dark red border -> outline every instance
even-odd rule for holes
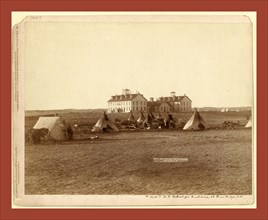
[[[62,0],[54,1],[1,1],[1,140],[1,206],[0,215],[1,219],[109,219],[256,219],[267,219],[267,111],[267,18],[267,0],[259,1],[248,0],[200,1],[153,0],[135,1],[123,0],[89,1]],[[246,210],[238,209],[220,209],[216,210],[200,209],[192,210],[182,209],[168,210],[158,209],[120,210],[74,209],[70,210],[64,209],[29,209],[19,210],[11,209],[11,12],[13,11],[257,11],[257,101],[258,126],[257,141],[258,145],[257,158],[258,175],[257,184],[257,209],[250,209]]]

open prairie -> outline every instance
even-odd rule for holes
[[[35,145],[25,144],[25,194],[97,194],[101,195],[114,194],[227,194],[245,195],[252,194],[252,129],[243,129],[249,112],[231,112],[221,113],[205,112],[201,114],[212,128],[204,131],[161,130],[135,131],[97,134],[100,138],[92,140],[87,139],[58,142],[53,142]],[[78,120],[93,124],[97,120],[101,113],[89,113],[79,112],[60,115],[71,123],[78,123]],[[232,130],[220,129],[220,124],[225,120],[241,121],[241,127]],[[31,127],[37,121],[38,117],[32,115],[26,117],[25,127]],[[158,162],[156,158],[184,158],[184,160],[173,162]],[[192,113],[176,114],[178,120],[188,119]],[[109,118],[117,117],[120,115],[113,115]],[[123,118],[129,114],[122,114]],[[96,134],[87,134],[91,136]]]

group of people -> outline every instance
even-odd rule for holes
[[[162,117],[160,113],[159,114],[156,118],[153,113],[148,113],[147,117],[144,116],[142,112],[141,113],[140,117],[136,121],[132,112],[129,113],[131,114],[130,117],[126,120],[122,121],[118,119],[115,119],[115,123],[118,125],[128,128],[136,127],[143,128],[148,128],[146,129],[155,128],[161,129],[163,128],[167,129],[176,127],[176,119],[173,118],[172,114],[168,113],[167,112],[167,116],[164,118]]]

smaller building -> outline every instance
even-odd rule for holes
[[[185,94],[182,96],[176,96],[175,92],[171,92],[169,97],[159,97],[158,100],[162,102],[167,102],[171,107],[171,111],[176,112],[192,111],[192,102],[189,97]]]
[[[146,112],[147,110],[147,100],[143,95],[138,92],[133,94],[129,89],[124,89],[122,93],[122,95],[117,95],[111,96],[111,98],[112,99],[108,100],[108,111],[109,113],[120,112],[131,112],[129,111],[136,112],[142,112],[140,111]]]
[[[151,97],[151,102],[150,100],[147,104],[148,108],[148,112],[168,112],[172,111],[172,107],[169,102],[163,101],[153,101]]]

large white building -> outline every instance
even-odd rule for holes
[[[147,110],[147,100],[142,94],[138,93],[132,94],[130,90],[128,89],[124,89],[122,95],[117,95],[111,96],[111,98],[112,99],[108,100],[108,111],[109,113],[120,112],[131,112],[129,111],[135,112],[139,112],[141,111],[146,112]]]

